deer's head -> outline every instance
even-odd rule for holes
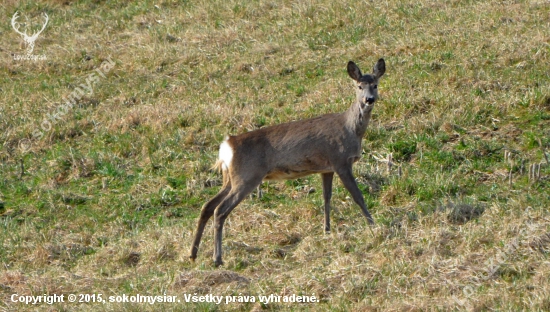
[[[357,100],[363,112],[369,111],[373,107],[375,102],[378,98],[378,83],[380,78],[385,72],[385,60],[380,58],[374,67],[372,74],[367,74],[363,75],[358,67],[354,62],[350,61],[347,66],[347,70],[350,77],[356,82],[357,86],[356,92],[357,96]]]
[[[21,25],[17,20],[19,18],[19,14],[17,11],[13,16],[11,22],[13,28],[16,32],[22,36],[27,46],[27,54],[31,54],[34,48],[34,43],[42,31],[46,28],[49,18],[47,14],[45,12],[44,15],[45,21],[42,27],[39,31],[35,32],[31,35],[30,36],[27,34],[27,30],[28,26],[26,26],[24,31],[23,32],[19,29]]]

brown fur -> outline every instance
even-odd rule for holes
[[[385,72],[385,61],[381,59],[376,63],[373,75],[363,75],[354,62],[348,62],[348,74],[357,82],[357,99],[346,112],[338,114],[328,114],[309,119],[281,124],[234,136],[230,136],[227,141],[233,153],[231,161],[224,169],[222,160],[217,161],[215,168],[223,168],[224,183],[220,192],[203,206],[191,252],[191,259],[195,259],[206,222],[215,212],[215,250],[214,259],[216,265],[222,265],[222,232],[225,219],[236,205],[264,180],[294,179],[316,173],[322,174],[325,206],[325,231],[330,232],[330,200],[332,192],[332,181],[334,173],[338,175],[369,222],[373,224],[373,219],[367,209],[361,192],[356,183],[352,173],[352,164],[361,158],[361,141],[369,122],[374,103],[378,96],[377,87],[379,79]]]

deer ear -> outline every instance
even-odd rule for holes
[[[378,79],[384,74],[386,69],[385,66],[385,62],[383,58],[380,58],[374,67],[373,73],[376,78]]]
[[[350,77],[356,81],[359,81],[362,76],[362,74],[360,70],[356,64],[354,62],[350,61],[349,61],[347,66],[347,70]]]

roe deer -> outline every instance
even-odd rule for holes
[[[205,226],[210,217],[215,213],[215,242],[214,261],[216,266],[222,265],[222,234],[224,222],[233,209],[253,190],[264,180],[294,179],[316,173],[320,173],[322,177],[324,204],[324,218],[325,232],[330,232],[330,201],[332,194],[332,182],[335,171],[371,225],[374,222],[366,207],[363,196],[352,173],[352,164],[361,158],[361,141],[369,122],[374,104],[378,97],[377,87],[380,77],[385,73],[385,63],[383,59],[379,59],[375,66],[372,74],[363,75],[357,65],[351,61],[347,65],[348,74],[356,83],[356,100],[346,112],[338,114],[327,114],[315,118],[280,124],[226,138],[220,147],[218,160],[215,166],[222,169],[223,185],[219,193],[203,206],[191,250],[190,258],[194,261],[197,256],[198,249]]]

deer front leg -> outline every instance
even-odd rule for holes
[[[329,173],[323,173],[322,176],[323,188],[324,206],[324,210],[325,224],[324,222],[325,228],[325,232],[326,234],[330,233],[330,204],[332,193],[332,184],[334,173],[335,172],[331,172]]]
[[[374,224],[373,218],[368,211],[366,207],[362,193],[358,187],[354,177],[352,173],[351,166],[349,165],[343,168],[342,168],[337,172],[346,189],[350,192],[354,201],[359,205],[364,215],[367,219],[370,225]]]

